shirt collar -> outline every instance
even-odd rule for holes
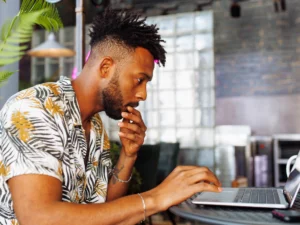
[[[79,105],[77,100],[75,92],[72,86],[71,81],[70,79],[64,76],[61,76],[59,81],[59,85],[61,89],[61,94],[62,98],[66,104],[70,113],[71,118],[74,126],[82,125],[80,111]]]

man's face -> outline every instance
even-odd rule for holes
[[[118,82],[119,75],[117,70],[113,75],[113,76],[107,87],[103,90],[103,101],[105,113],[111,118],[117,120],[122,118],[121,115],[123,103],[123,97],[120,89],[119,80]]]
[[[140,101],[146,100],[147,94],[146,86],[148,82],[152,79],[152,75],[154,67],[154,59],[150,52],[143,48],[136,48],[135,52],[132,55],[131,59],[127,60],[126,64],[116,70],[111,79],[107,87],[103,89],[103,99],[104,109],[106,113],[110,118],[118,120],[122,118],[121,113],[127,110],[127,106],[137,107]]]

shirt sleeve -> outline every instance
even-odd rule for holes
[[[36,99],[23,99],[14,102],[3,109],[1,113],[0,134],[0,163],[0,168],[6,181],[15,176],[27,174],[41,174],[51,176],[63,181],[62,170],[63,142],[60,132],[62,130],[58,127],[57,120],[57,115],[46,109],[43,103]]]

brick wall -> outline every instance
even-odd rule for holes
[[[217,84],[216,94],[218,98],[233,96],[250,96],[273,95],[279,95],[300,93],[300,0],[287,0],[287,11],[283,13],[275,13],[272,0],[253,0],[240,3],[242,10],[242,14],[240,18],[232,18],[229,14],[230,1],[217,1],[214,6],[215,16],[215,34],[216,86]]]
[[[278,133],[300,133],[300,10],[300,0],[287,0],[287,12],[275,13],[272,0],[253,0],[240,3],[242,9],[240,18],[231,18],[229,13],[230,1],[221,0],[214,3],[215,28],[215,63],[216,85],[216,125],[250,125],[254,135],[270,135]]]

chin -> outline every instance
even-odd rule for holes
[[[121,112],[119,112],[117,113],[116,111],[112,113],[110,112],[105,111],[106,115],[110,118],[115,120],[119,120],[123,118],[122,117]]]
[[[128,112],[127,106],[124,106],[122,110],[122,112]]]

